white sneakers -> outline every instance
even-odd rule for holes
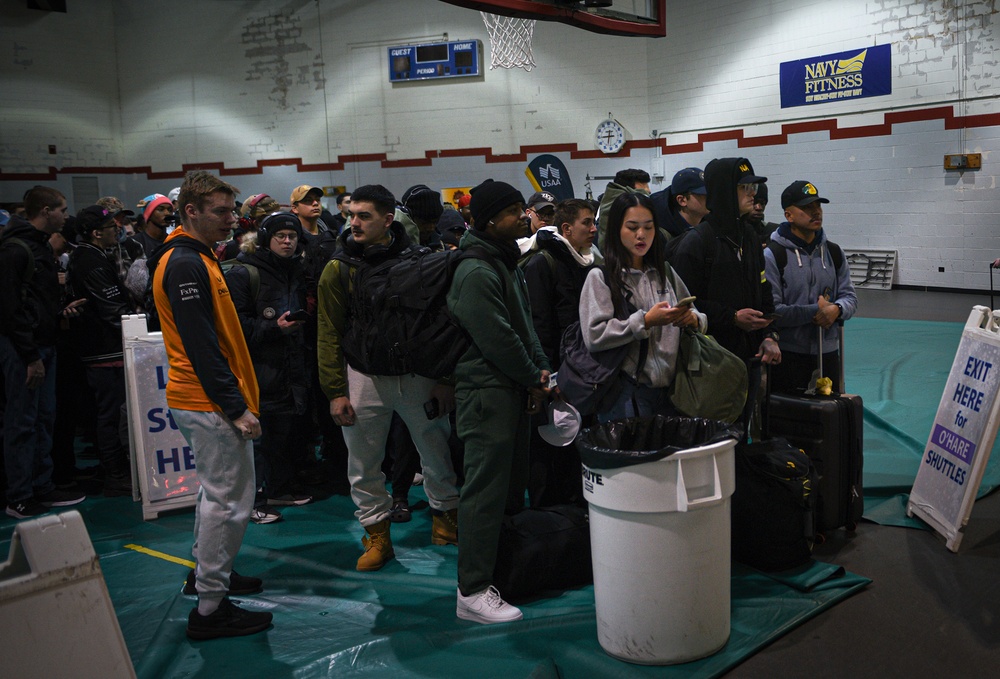
[[[521,610],[505,602],[496,588],[491,586],[486,589],[469,596],[463,596],[460,589],[458,591],[456,613],[458,618],[485,624],[509,622],[521,620],[523,616]]]

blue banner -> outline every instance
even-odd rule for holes
[[[794,61],[780,63],[780,76],[781,107],[783,108],[886,95],[892,93],[891,76],[891,45],[880,45],[860,50],[855,50]]]
[[[557,201],[574,198],[574,192],[568,171],[560,159],[552,155],[546,154],[535,157],[530,161],[524,172],[536,191],[547,191],[553,194]]]

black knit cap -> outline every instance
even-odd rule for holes
[[[431,189],[425,185],[419,184],[409,188],[403,195],[401,202],[413,218],[437,223],[443,211],[443,206],[440,193]]]
[[[296,234],[301,242],[302,236],[302,227],[298,216],[289,212],[274,212],[263,219],[257,233],[257,242],[259,247],[266,249],[270,248],[270,241],[276,232],[286,230],[293,230]]]
[[[471,190],[471,199],[469,207],[473,221],[474,228],[478,230],[485,230],[489,221],[500,212],[511,205],[518,203],[524,204],[525,200],[521,192],[509,184],[489,179]]]

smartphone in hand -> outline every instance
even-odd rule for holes
[[[697,297],[695,296],[688,296],[676,302],[675,307],[683,306],[692,304],[696,301]]]
[[[439,405],[437,399],[433,398],[423,404],[425,414],[428,420],[432,420],[438,417],[440,413]]]
[[[297,321],[304,321],[308,320],[309,316],[308,311],[301,309],[296,311],[292,312],[287,316],[286,320],[290,322]]]

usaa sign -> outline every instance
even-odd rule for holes
[[[525,170],[525,174],[536,191],[546,191],[552,193],[557,201],[574,198],[574,191],[568,170],[559,158],[548,154],[543,154],[531,160]]]
[[[891,49],[888,44],[863,49],[820,56],[796,61],[780,63],[781,105],[784,108],[891,94]]]

